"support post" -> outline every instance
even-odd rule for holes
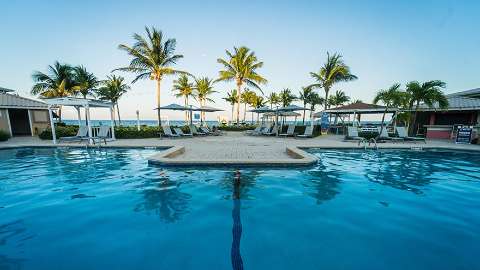
[[[81,125],[81,116],[80,107],[76,106],[75,107],[76,111],[77,109],[77,114],[79,128]]]
[[[114,125],[115,127],[114,120],[114,111],[113,106],[110,107],[111,121],[111,136],[113,140],[115,140],[115,136]]]
[[[57,143],[56,139],[55,124],[54,126],[53,113],[51,108],[49,105],[48,109],[50,121],[51,128],[52,134],[53,143],[55,144]]]
[[[92,137],[92,130],[90,118],[90,113],[89,106],[87,105],[84,107],[86,111],[87,125],[89,139],[89,143],[91,143]]]

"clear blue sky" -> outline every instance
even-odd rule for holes
[[[185,56],[177,66],[198,76],[216,77],[220,67],[215,60],[225,55],[224,50],[243,45],[250,47],[266,65],[259,72],[269,80],[269,84],[263,88],[266,93],[288,87],[297,92],[300,87],[313,83],[308,72],[318,70],[325,59],[327,51],[341,53],[359,79],[354,82],[339,85],[335,88],[343,90],[351,97],[370,102],[378,89],[385,88],[396,82],[404,83],[411,80],[441,79],[447,83],[446,93],[480,87],[480,38],[479,1],[264,1],[257,3],[248,1],[1,1],[0,36],[0,86],[16,89],[23,95],[27,95],[32,85],[31,75],[34,70],[46,71],[47,66],[56,60],[74,65],[82,64],[102,79],[113,69],[127,64],[129,59],[125,53],[116,49],[119,43],[131,44],[133,32],[143,33],[145,25],[158,27],[168,36],[177,39],[177,52]],[[131,90],[120,102],[123,118],[133,119],[138,108],[143,119],[154,119],[154,98],[155,84],[151,81],[143,81],[133,85]],[[220,99],[234,84],[218,84],[216,88],[219,93],[214,96],[216,106],[226,109],[223,115],[230,115],[230,107]],[[170,90],[173,77],[163,81],[162,104],[182,101],[173,97]],[[97,113],[96,118],[104,118],[107,113]],[[171,118],[181,118],[181,115],[171,114]]]

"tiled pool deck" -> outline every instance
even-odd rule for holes
[[[343,136],[329,135],[308,139],[283,138],[254,136],[247,136],[239,132],[229,132],[223,136],[213,136],[171,139],[167,138],[161,139],[157,138],[149,139],[125,139],[108,142],[107,147],[173,147],[152,157],[149,161],[154,164],[173,165],[307,165],[315,162],[315,158],[300,149],[305,148],[359,148],[358,143],[343,141]],[[456,144],[450,141],[438,140],[434,140],[423,143],[402,142],[398,143],[379,143],[377,148],[404,148],[421,147],[425,149],[430,148],[437,148],[480,151],[480,145],[472,145]],[[23,147],[54,146],[51,141],[41,140],[35,137],[15,137],[6,142],[0,142],[0,148],[17,147]],[[73,143],[61,143],[56,146],[82,146],[85,144]]]

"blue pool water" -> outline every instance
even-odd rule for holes
[[[124,149],[108,150],[26,148],[13,150],[0,150],[0,269],[437,269],[480,269],[479,253],[480,249],[480,155],[460,152],[391,150],[379,151],[312,151],[321,159],[315,167],[294,169],[218,168],[162,168],[148,165],[146,160],[155,150]]]

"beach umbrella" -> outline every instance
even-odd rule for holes
[[[248,112],[263,113],[272,112],[276,111],[275,110],[265,106],[263,107],[257,108],[249,110]]]
[[[154,109],[154,110],[158,110],[158,109],[162,110],[166,110],[183,111],[188,111],[192,109],[193,108],[183,106],[178,104],[173,103],[168,105],[159,107]]]
[[[284,111],[283,112],[291,111],[295,111],[312,110],[308,108],[295,105],[290,105],[288,106],[279,108],[276,110],[280,112]]]

